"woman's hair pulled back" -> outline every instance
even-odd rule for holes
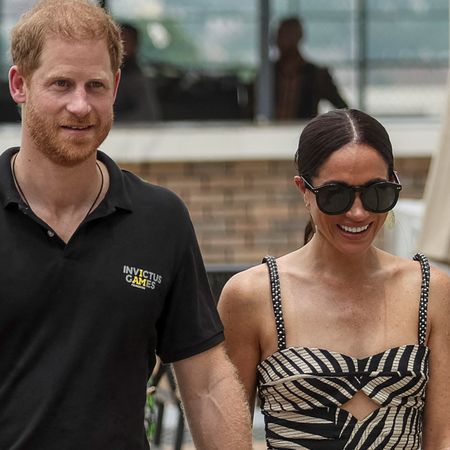
[[[377,151],[387,163],[389,177],[393,172],[393,156],[392,147],[389,136],[383,125],[370,115],[355,109],[336,109],[318,116],[309,122],[302,131],[295,157],[298,173],[309,180],[317,175],[321,167],[331,154],[350,143],[363,144],[371,147]]]
[[[392,147],[389,136],[383,125],[371,116],[359,110],[353,109],[336,109],[318,116],[309,122],[302,131],[295,157],[298,173],[306,179],[311,182],[313,177],[317,176],[320,169],[330,155],[344,146],[351,143],[367,145],[377,151],[386,162],[388,170],[388,177],[392,176],[394,169],[394,165]],[[305,231],[305,244],[312,237],[313,231],[312,225],[310,222]]]

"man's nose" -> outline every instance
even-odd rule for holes
[[[79,117],[83,117],[89,114],[91,110],[91,106],[89,100],[88,95],[84,87],[81,87],[76,89],[72,92],[66,108],[69,112]]]

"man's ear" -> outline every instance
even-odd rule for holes
[[[9,73],[9,86],[10,94],[13,99],[17,104],[21,104],[25,103],[26,99],[26,84],[24,76],[20,72],[17,66],[15,65],[10,68]]]
[[[114,101],[115,101],[119,85],[121,76],[121,69],[118,69],[118,70],[114,76]]]

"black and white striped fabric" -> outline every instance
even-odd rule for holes
[[[275,259],[269,256],[264,259],[269,268],[278,339],[278,350],[258,365],[258,391],[261,401],[261,409],[265,419],[267,449],[357,450],[382,449],[412,450],[420,449],[422,432],[422,416],[425,398],[425,389],[428,379],[428,358],[429,350],[425,345],[429,280],[430,271],[427,258],[418,253],[414,258],[420,262],[422,270],[422,288],[419,312],[419,343],[393,348],[372,356],[359,359],[336,352],[317,348],[287,347],[281,305],[281,294]],[[355,395],[359,390],[381,406],[361,421],[341,407]]]

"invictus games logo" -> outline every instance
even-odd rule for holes
[[[161,284],[162,280],[162,276],[147,270],[130,266],[124,265],[123,268],[123,272],[125,275],[125,279],[127,283],[134,287],[145,290],[146,289],[155,289],[157,284]]]

